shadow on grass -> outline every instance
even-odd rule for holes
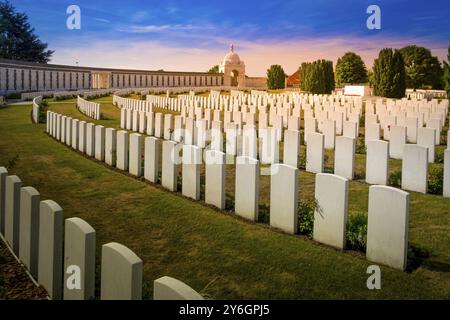
[[[434,260],[431,258],[432,254],[429,250],[415,246],[409,246],[408,255],[408,263],[407,267],[406,272],[410,273],[416,270],[420,267],[427,270],[435,272],[441,272],[450,273],[450,263]]]

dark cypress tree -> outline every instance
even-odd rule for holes
[[[400,98],[404,97],[406,87],[404,62],[400,52],[397,50],[393,51],[391,48],[386,48],[381,50],[377,59],[375,60],[373,70],[373,79],[374,93],[375,95],[389,98]]]
[[[444,71],[443,78],[444,88],[447,92],[448,98],[450,98],[450,45],[448,48],[447,62],[444,61]]]
[[[9,1],[0,1],[0,58],[28,61],[42,63],[47,63],[55,51],[47,50],[47,45],[39,40],[38,36],[34,34],[34,30],[29,24],[27,15],[23,13],[18,13]]]

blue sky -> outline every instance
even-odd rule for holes
[[[271,64],[280,64],[291,74],[301,62],[321,58],[336,60],[340,55],[350,50],[359,53],[370,67],[380,48],[386,47],[399,47],[409,44],[417,44],[426,46],[441,59],[445,58],[446,49],[450,43],[450,2],[442,0],[434,1],[405,0],[373,1],[354,0],[274,1],[202,1],[140,1],[136,0],[118,1],[93,0],[89,1],[43,0],[14,0],[13,4],[20,11],[27,13],[36,32],[55,52],[52,63],[75,64],[93,66],[138,68],[191,71],[202,71],[219,62],[227,51],[230,43],[234,43],[237,51],[246,64],[248,75],[261,76]],[[66,25],[66,9],[71,3],[81,7],[81,30],[67,30]],[[381,7],[381,30],[368,30],[366,26],[367,15],[366,10],[371,3]]]

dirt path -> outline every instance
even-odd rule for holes
[[[42,300],[46,299],[47,294],[42,287],[36,287],[26,273],[23,266],[18,263],[1,239],[0,240],[0,300]]]

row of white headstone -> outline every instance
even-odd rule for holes
[[[53,200],[41,200],[40,193],[34,188],[30,186],[23,187],[21,179],[15,175],[8,175],[6,168],[0,166],[0,228],[1,238],[20,262],[25,266],[29,273],[47,292],[50,298],[56,300],[89,300],[95,298],[95,291],[96,231],[85,221],[76,217],[63,220],[63,209]],[[111,242],[102,246],[101,259],[101,280],[100,299],[105,300],[137,300],[142,298],[142,282],[143,264],[141,259],[132,251],[119,243]],[[195,300],[204,299],[197,292],[182,282],[173,278],[165,276],[154,281],[154,299],[161,300]]]
[[[136,132],[129,135],[126,131],[116,131],[111,128],[106,129],[107,137],[104,143],[101,125],[94,140],[101,140],[100,144],[94,143],[100,151],[94,154],[112,154],[111,158],[95,157],[98,159],[138,177],[143,175],[145,179],[153,183],[159,183],[159,172],[161,167],[161,183],[164,188],[174,192],[178,191],[178,173],[180,165],[182,166],[181,192],[184,196],[200,201],[200,185],[201,165],[204,157],[205,167],[205,202],[221,209],[225,209],[226,171],[226,154],[216,150],[207,150],[204,154],[199,146],[185,145],[169,140],[164,140],[154,137],[144,137]],[[367,255],[369,260],[385,264],[403,270],[406,266],[407,222],[409,198],[406,192],[386,186],[371,186],[369,198],[369,240]],[[324,183],[316,182],[316,199],[321,199],[316,211],[317,215],[314,234],[317,241],[336,247],[345,248],[345,242],[341,236],[336,241],[336,235],[345,235],[345,223],[347,215],[348,179],[328,174],[318,174],[315,179],[325,179]],[[271,164],[270,171],[271,178],[270,189],[270,225],[285,232],[293,234],[297,232],[298,220],[297,214],[299,185],[298,180],[298,168],[287,164]],[[259,210],[259,182],[260,170],[259,161],[252,157],[240,156],[236,158],[235,195],[235,213],[248,220],[257,221]],[[384,194],[395,204],[384,210],[379,210],[375,204]],[[396,239],[391,243],[383,243],[386,238]],[[142,166],[142,148],[144,152],[144,162]],[[333,181],[344,181],[336,185]],[[398,230],[403,230],[403,234],[399,234]],[[56,119],[63,116],[56,114]],[[340,211],[336,208],[345,208]],[[53,130],[51,124],[49,130]]]
[[[436,146],[440,144],[441,129],[445,126],[448,113],[448,100],[443,100],[439,102],[435,100],[429,101],[411,101],[397,100],[395,103],[389,100],[385,103],[377,101],[375,106],[369,101],[366,103],[365,126],[379,124],[383,130],[383,136],[385,140],[390,140],[391,128],[395,126],[404,127],[406,131],[406,141],[412,143],[417,143],[417,130],[425,126],[428,128],[436,130],[435,141]]]
[[[225,140],[222,131],[222,121],[212,121],[212,128],[208,129],[207,120],[195,121],[188,117],[184,126],[182,116],[175,116],[168,114],[132,111],[131,109],[121,109],[121,128],[185,144],[222,152],[225,144],[225,151],[227,155],[236,156],[246,156],[259,159],[262,164],[273,164],[279,162],[279,145],[281,129],[270,127],[256,131],[255,126],[245,125],[242,131],[233,122],[227,125],[225,130]],[[428,180],[428,161],[433,163],[435,154],[434,139],[435,129],[423,128],[418,129],[418,144],[422,149],[415,148],[416,152],[410,152],[413,145],[406,145],[405,131],[400,131],[393,127],[390,142],[380,140],[378,124],[376,133],[369,124],[367,135],[373,139],[366,141],[367,152],[366,163],[366,182],[370,184],[388,185],[389,158],[397,158],[402,154],[404,170],[401,171],[405,178],[402,189],[426,193]],[[319,173],[324,172],[324,160],[328,137],[335,149],[334,173],[350,180],[354,178],[356,136],[352,134],[356,126],[351,122],[344,122],[344,136],[334,136],[334,121],[328,121],[325,125],[325,134],[314,132],[307,134],[306,167],[306,172]],[[298,121],[288,129],[284,131],[284,153],[283,162],[298,168],[298,158],[300,147],[300,132],[296,130]],[[427,158],[420,158],[427,161],[424,165],[419,161],[411,161],[418,150],[426,150]],[[421,179],[414,184],[407,183],[410,172],[414,172]],[[445,178],[449,161],[444,156],[444,176]],[[407,153],[406,160],[403,156],[405,149]],[[401,136],[403,136],[403,143],[399,142]],[[444,186],[448,181],[444,180]]]
[[[79,96],[77,98],[77,106],[80,111],[81,112],[87,116],[91,118],[96,120],[100,120],[101,114],[101,107],[100,103],[98,103],[90,101],[85,100]]]

